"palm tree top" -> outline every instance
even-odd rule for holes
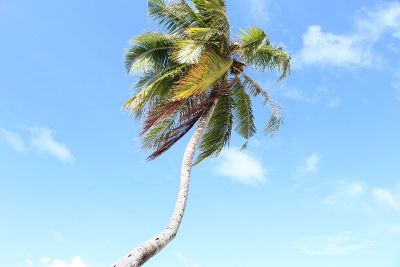
[[[271,45],[268,37],[262,29],[254,27],[242,31],[236,38],[232,38],[230,25],[226,12],[226,0],[194,0],[188,1],[180,0],[170,4],[162,0],[148,0],[149,16],[163,27],[163,32],[148,32],[135,37],[125,56],[126,68],[129,74],[139,75],[135,86],[137,93],[123,106],[142,122],[141,134],[144,148],[152,150],[149,159],[155,159],[170,148],[191,130],[194,125],[213,107],[213,113],[198,148],[200,152],[196,161],[197,163],[211,156],[217,155],[229,142],[233,128],[245,140],[244,149],[248,140],[256,131],[252,106],[252,97],[260,96],[270,108],[270,117],[265,126],[265,133],[270,134],[277,131],[282,121],[279,108],[270,98],[267,92],[245,73],[248,68],[264,71],[278,70],[281,80],[290,73],[290,56],[280,47]]]

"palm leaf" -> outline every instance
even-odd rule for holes
[[[151,70],[155,68],[159,68],[168,64],[169,60],[169,53],[172,49],[174,44],[174,37],[163,34],[157,33],[147,33],[138,36],[133,39],[133,44],[131,48],[126,51],[125,58],[125,65],[127,70],[129,74],[139,73],[143,73]]]
[[[205,48],[203,43],[194,40],[188,39],[180,39],[182,40],[178,40],[175,44],[174,49],[171,55],[171,58],[178,63],[183,64],[193,64],[198,63],[199,60]]]
[[[247,31],[246,31],[242,29],[240,34],[238,36],[242,43],[242,49],[245,50],[245,53],[250,53],[256,49],[266,40],[267,36],[263,30],[259,28],[253,27],[252,27]]]
[[[199,15],[204,23],[208,27],[213,28],[228,34],[230,30],[229,20],[227,16],[226,11],[225,1],[217,0],[193,0],[192,2],[198,11]]]
[[[265,106],[266,105],[268,105],[271,110],[271,115],[264,129],[265,134],[275,134],[279,129],[283,121],[281,115],[280,108],[277,104],[272,101],[268,93],[259,85],[246,74],[243,71],[241,74],[244,79],[244,80],[243,84],[244,88],[248,89],[253,96],[256,96],[261,95],[263,98]]]
[[[192,66],[189,70],[176,85],[174,89],[176,99],[184,98],[188,98],[192,96],[201,94],[205,92],[215,84],[220,78],[224,76],[232,64],[232,59],[221,56],[211,51],[207,51],[202,54],[197,64],[192,65]]]
[[[178,3],[177,4],[169,5],[163,0],[148,0],[148,8],[150,17],[151,17],[165,27],[166,30],[171,33],[175,33],[184,32],[185,28],[189,27],[193,22],[190,17],[191,16],[186,16],[183,8],[183,5]],[[187,8],[186,11],[190,11]]]
[[[256,131],[256,128],[254,122],[254,117],[251,100],[250,96],[246,93],[243,85],[240,79],[236,78],[233,82],[234,83],[233,88],[233,99],[234,123],[236,124],[235,131],[245,139],[246,139],[246,143],[241,147],[244,148],[247,146],[247,141],[250,137],[254,135]]]
[[[278,69],[281,74],[279,79],[281,80],[287,76],[290,72],[291,63],[291,59],[289,55],[280,47],[273,47],[268,44],[264,44],[250,53],[243,50],[241,55],[242,57],[248,65],[251,65],[258,69],[263,70],[261,71]]]
[[[161,120],[150,128],[146,135],[145,139],[147,140],[147,147],[155,148],[152,154],[147,158],[150,160],[157,158],[169,149],[187,133],[189,132],[196,123],[209,109],[215,100],[215,96],[211,95],[203,100],[201,98],[194,100],[184,100],[184,105],[180,109],[170,113],[169,117]]]
[[[173,84],[182,76],[186,69],[186,66],[182,65],[176,65],[157,73],[151,72],[146,76],[139,80],[138,84],[140,91],[134,96],[124,104],[124,108],[130,110],[133,114],[137,113],[138,117],[143,113],[143,109],[146,105],[151,103],[156,104],[155,100],[157,97],[162,98],[167,97],[172,91]]]
[[[224,147],[228,144],[230,139],[233,122],[233,115],[232,113],[233,101],[231,93],[227,93],[220,97],[210,120],[207,126],[206,131],[199,146],[200,153],[197,158],[194,164],[195,165],[199,163],[205,159],[211,156],[215,156],[219,154]]]

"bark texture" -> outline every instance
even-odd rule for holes
[[[183,217],[187,201],[190,181],[190,176],[193,158],[197,146],[200,141],[202,136],[215,108],[216,100],[205,115],[201,118],[196,130],[194,132],[185,150],[181,167],[180,185],[176,204],[170,223],[166,229],[140,245],[134,249],[127,255],[122,258],[116,263],[111,266],[113,267],[138,267],[143,265],[148,260],[164,248],[169,242],[173,240],[177,233]]]

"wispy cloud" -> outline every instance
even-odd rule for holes
[[[244,0],[245,3],[247,3],[249,8],[250,8],[250,12],[255,20],[259,21],[264,22],[268,20],[268,16],[266,2],[265,0]]]
[[[0,139],[2,139],[13,149],[18,152],[22,153],[26,152],[27,149],[25,144],[23,140],[19,134],[2,128],[0,128]]]
[[[48,154],[66,163],[74,163],[74,157],[68,147],[64,144],[55,139],[55,135],[53,131],[48,127],[34,127],[23,129],[20,133],[11,131],[0,127],[0,140],[4,141],[14,150],[20,153],[26,153],[31,152]]]
[[[271,89],[275,95],[292,100],[292,101],[305,103],[308,104],[322,104],[328,108],[335,108],[341,105],[341,99],[335,94],[334,90],[327,86],[321,85],[303,90],[296,86],[290,85],[286,83],[273,83],[267,82],[266,87]]]
[[[30,128],[31,136],[31,142],[34,147],[37,151],[51,155],[66,163],[70,163],[74,162],[74,158],[67,146],[55,140],[53,131],[47,127],[36,127]]]
[[[353,183],[348,183],[341,186],[339,188],[336,192],[332,194],[325,198],[323,202],[330,205],[346,204],[350,201],[352,201],[361,197],[366,194],[367,186],[364,182],[351,182]]]
[[[307,173],[314,173],[318,171],[319,165],[321,159],[319,155],[316,153],[312,153],[312,154],[308,156],[305,160],[305,165],[301,170],[302,172]]]
[[[295,56],[296,66],[314,64],[328,65],[342,67],[366,67],[379,65],[381,60],[378,54],[373,49],[376,43],[382,39],[388,33],[395,38],[400,38],[400,4],[397,0],[392,2],[386,3],[373,10],[365,8],[360,12],[354,22],[353,31],[347,34],[337,34],[323,31],[321,26],[317,25],[311,25],[303,35],[303,47]]]
[[[309,255],[332,256],[351,254],[358,251],[365,249],[371,246],[371,242],[362,240],[353,232],[346,232],[328,236],[322,236],[303,241],[298,245],[298,249],[300,253]]]
[[[394,193],[388,189],[384,188],[377,188],[373,189],[372,194],[376,201],[383,205],[384,206],[391,209],[398,210],[400,209],[400,195]]]
[[[266,174],[267,173],[260,161],[259,161],[254,157],[246,152],[240,151],[236,148],[232,148],[222,152],[221,157],[216,161],[216,165],[214,169],[217,174],[224,176],[236,181],[246,184],[256,184],[263,183],[267,181]]]

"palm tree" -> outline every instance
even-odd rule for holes
[[[144,148],[152,150],[148,159],[153,160],[165,152],[197,125],[184,153],[181,169],[180,186],[176,206],[169,225],[166,229],[136,248],[112,267],[135,267],[140,266],[166,246],[176,235],[184,213],[188,195],[191,167],[209,157],[218,155],[229,142],[233,128],[245,141],[242,149],[246,148],[248,139],[256,132],[252,107],[252,97],[260,96],[272,112],[265,126],[265,133],[270,134],[277,131],[282,122],[279,107],[272,102],[267,92],[246,74],[245,70],[250,67],[263,71],[279,70],[281,79],[286,77],[290,70],[290,57],[282,48],[271,45],[267,36],[262,29],[253,27],[243,31],[235,39],[230,37],[230,24],[227,16],[225,0],[191,0],[189,3],[183,0],[168,5],[164,0],[148,0],[149,16],[164,27],[163,33],[155,32],[145,33],[134,38],[131,46],[126,53],[126,68],[129,74],[138,74],[139,78],[136,84],[137,92],[124,106],[134,117],[142,122],[143,126],[141,133]],[[197,158],[192,162],[197,148],[199,152]]]

